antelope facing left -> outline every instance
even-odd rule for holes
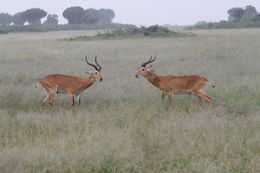
[[[141,64],[140,70],[139,70],[135,76],[138,78],[141,76],[146,78],[149,82],[162,91],[162,95],[161,97],[163,101],[167,95],[169,98],[170,104],[174,103],[173,102],[173,95],[185,94],[189,94],[189,95],[193,94],[197,96],[201,103],[203,98],[205,100],[212,103],[213,99],[206,94],[204,90],[204,88],[207,81],[212,87],[216,87],[212,83],[212,82],[205,78],[197,75],[177,76],[162,76],[155,73],[152,69],[152,65],[146,66],[146,65],[155,61],[156,57],[151,56],[149,60]]]
[[[52,74],[45,77],[38,81],[36,88],[40,85],[45,89],[46,93],[46,95],[42,97],[40,103],[44,105],[47,100],[50,105],[53,106],[53,104],[55,93],[60,94],[68,94],[70,99],[70,104],[74,106],[74,96],[78,102],[79,105],[80,103],[80,96],[83,91],[89,87],[97,80],[102,81],[102,77],[100,72],[102,68],[97,62],[97,55],[95,58],[95,64],[89,63],[86,55],[85,57],[86,63],[91,66],[96,70],[89,71],[87,76],[83,77],[72,76],[61,74]]]

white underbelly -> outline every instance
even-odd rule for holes
[[[58,91],[57,89],[56,94],[60,95],[61,94],[68,94],[67,91],[59,90]]]
[[[66,91],[61,90],[57,90],[56,93],[57,94],[59,95],[64,94],[68,94],[68,92]],[[77,93],[76,92],[75,96],[80,96],[81,92]]]
[[[186,91],[188,92],[174,92],[174,95],[187,95],[185,94],[191,95],[193,93],[190,91]]]

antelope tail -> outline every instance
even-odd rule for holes
[[[56,87],[55,92],[57,95],[60,95],[58,88],[58,85],[55,84]]]
[[[211,81],[207,79],[207,81],[214,89],[216,87],[214,83]]]
[[[40,82],[38,81],[35,86],[35,88],[38,88],[40,86]]]

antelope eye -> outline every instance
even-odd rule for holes
[[[98,74],[96,71],[95,74]]]
[[[140,70],[145,71],[144,67],[143,69]]]

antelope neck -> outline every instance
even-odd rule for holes
[[[93,74],[90,74],[84,78],[84,81],[88,83],[92,83],[91,84],[95,82],[95,78]]]
[[[159,75],[158,75],[154,72],[147,72],[149,73],[145,76],[149,82],[151,82],[154,86],[159,87],[159,84],[160,80]]]

